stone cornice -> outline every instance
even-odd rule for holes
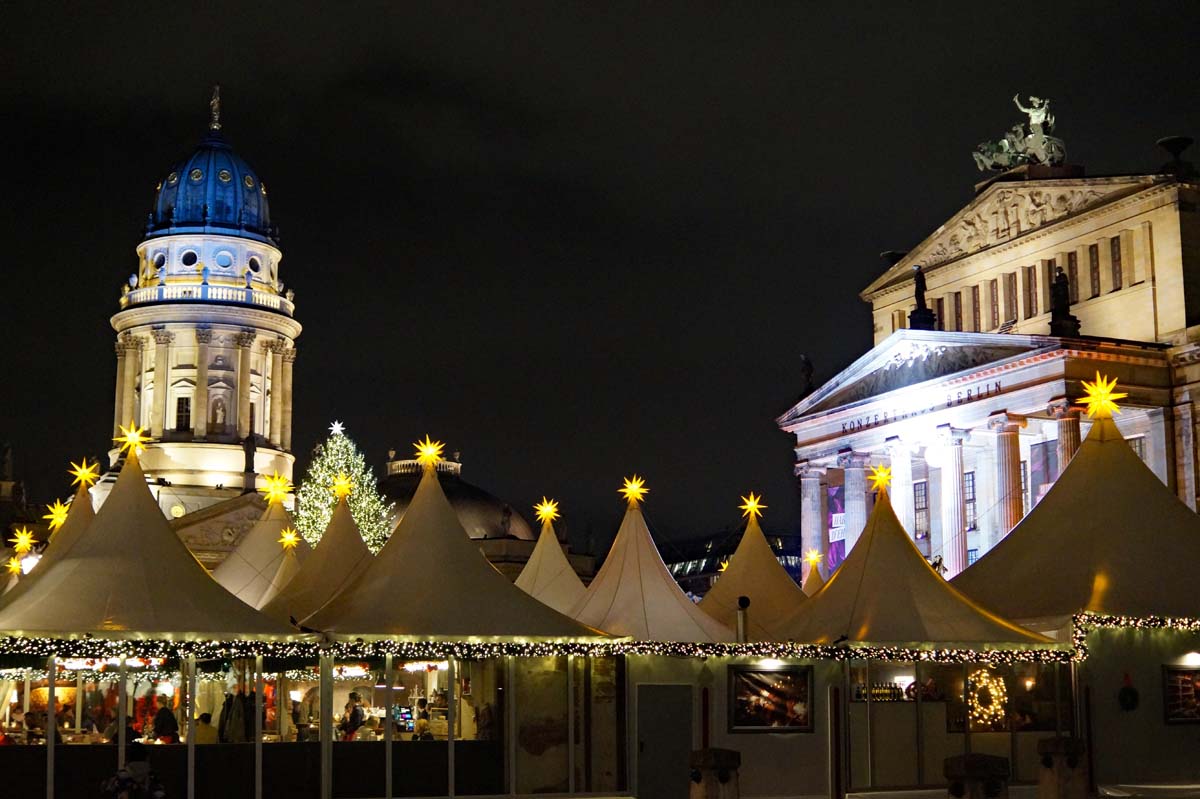
[[[287,316],[246,306],[222,305],[211,303],[180,303],[137,306],[123,310],[111,317],[110,322],[115,331],[122,333],[136,328],[178,324],[193,326],[204,325],[243,328],[250,326],[291,339],[298,338],[303,328],[300,323]]]

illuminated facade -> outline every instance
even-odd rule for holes
[[[221,131],[219,98],[214,94],[209,131],[190,157],[169,168],[158,185],[143,240],[137,248],[138,267],[122,288],[119,312],[110,320],[117,335],[113,431],[132,422],[147,429],[154,440],[140,460],[164,512],[174,518],[242,494],[248,473],[292,475],[292,376],[300,325],[293,317],[293,297],[280,280],[278,234],[270,219],[267,189],[255,171],[233,151]],[[104,501],[114,477],[110,474],[93,491],[97,505]]]
[[[1197,496],[1196,442],[1200,375],[1200,181],[1190,165],[1176,158],[1156,174],[1087,178],[1078,167],[1023,167],[981,184],[974,199],[912,251],[898,258],[860,296],[873,307],[875,347],[777,419],[779,427],[795,437],[796,473],[801,487],[803,548],[826,552],[826,575],[854,544],[872,506],[865,474],[872,464],[888,464],[894,472],[892,502],[903,524],[929,559],[940,559],[951,577],[999,541],[1051,486],[1089,428],[1073,405],[1097,370],[1116,377],[1131,395],[1116,423],[1143,460],[1194,510]],[[1080,337],[1049,336],[1054,280],[1060,268],[1069,281],[1069,312],[1081,322]],[[928,287],[924,298],[937,318],[933,330],[908,329],[916,303],[915,266],[920,265]]]

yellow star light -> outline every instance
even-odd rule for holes
[[[432,441],[427,434],[424,440],[412,443],[416,450],[416,458],[419,463],[427,468],[433,468],[439,461],[443,460],[443,454],[444,444],[439,441]]]
[[[807,563],[813,567],[818,566],[823,561],[823,557],[817,549],[810,549],[804,556]]]
[[[719,572],[723,573],[726,571],[729,565],[729,559],[725,558],[720,561],[719,566]]]
[[[747,498],[746,496],[741,497],[744,503],[738,507],[743,511],[743,517],[762,517],[762,509],[768,508],[762,501],[761,495],[756,495],[752,490]]]
[[[68,514],[69,506],[56,499],[54,504],[46,506],[49,512],[41,518],[48,520],[48,526],[52,532],[57,531],[64,523]]]
[[[630,506],[634,506],[643,500],[649,489],[645,487],[645,483],[644,479],[635,473],[631,478],[625,478],[623,487],[619,491],[627,500]]]
[[[542,501],[534,506],[537,520],[544,524],[559,519],[558,502],[554,500],[550,500],[543,496]]]
[[[1086,413],[1089,418],[1111,418],[1114,413],[1120,413],[1120,409],[1115,401],[1128,397],[1127,393],[1115,391],[1117,379],[1104,377],[1097,370],[1095,382],[1083,381],[1085,396],[1082,402],[1077,403],[1086,409]]]
[[[275,504],[282,503],[293,490],[292,482],[286,477],[276,472],[270,476],[264,476],[264,485],[258,489],[263,495],[268,504]]]
[[[288,527],[281,530],[281,538],[277,541],[283,546],[284,550],[292,550],[299,544],[299,534],[295,529]]]
[[[331,489],[332,493],[338,498],[348,497],[352,493],[354,486],[350,477],[344,473],[340,473],[334,479]]]
[[[18,575],[22,572],[21,561],[16,557],[10,557],[6,565],[8,572],[13,575]]]
[[[74,478],[72,486],[79,485],[90,486],[95,483],[98,478],[98,463],[93,463],[89,464],[85,456],[80,464],[72,463],[69,472]]]
[[[139,455],[145,448],[145,445],[153,440],[149,436],[144,436],[145,430],[137,426],[132,420],[129,427],[119,426],[121,435],[113,438],[114,443],[119,443],[121,451]]]
[[[892,477],[892,471],[891,467],[881,465],[872,467],[869,477],[872,482],[872,490],[877,491],[886,491],[890,484]]]
[[[34,533],[23,526],[15,531],[14,537],[9,540],[17,554],[26,554],[31,551],[35,542]]]

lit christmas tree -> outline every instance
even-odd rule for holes
[[[348,501],[353,518],[368,548],[375,554],[380,550],[391,533],[389,521],[394,505],[386,504],[377,491],[375,478],[364,457],[349,437],[345,435],[343,424],[335,421],[330,428],[331,436],[314,450],[312,462],[296,493],[295,527],[312,546],[316,547],[328,524],[337,499],[331,488],[339,475],[348,476],[353,486]]]

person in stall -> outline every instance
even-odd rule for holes
[[[170,706],[170,697],[162,694],[157,696],[158,709],[152,721],[152,734],[154,739],[163,743],[179,743],[179,724]]]
[[[212,724],[212,717],[211,713],[202,713],[198,718],[195,728],[194,737],[197,745],[218,743],[218,731]]]
[[[343,741],[353,741],[357,732],[365,723],[365,712],[361,703],[361,698],[358,693],[351,691],[342,721],[337,725]]]

